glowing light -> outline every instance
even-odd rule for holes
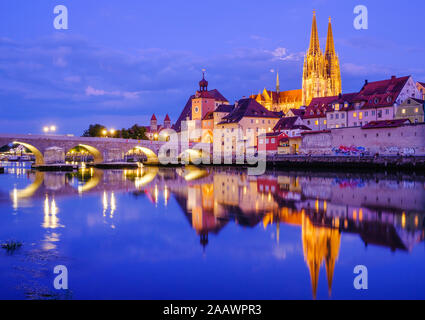
[[[13,208],[15,211],[18,207],[18,192],[16,188],[13,191]]]
[[[108,208],[108,201],[106,192],[104,192],[103,197],[103,214],[104,218],[106,216],[106,212]]]
[[[112,219],[116,210],[116,202],[114,192],[112,192],[111,195],[111,210],[110,215],[111,219]]]
[[[50,126],[50,131],[52,132],[56,132],[57,129],[56,126]]]
[[[402,217],[402,222],[401,220],[402,224],[402,228],[405,228],[406,226],[406,216],[405,212],[403,212]]]
[[[48,133],[50,131],[49,127],[44,127],[43,130],[43,132]]]

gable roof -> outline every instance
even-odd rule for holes
[[[295,124],[299,118],[300,117],[294,116],[296,117],[285,117],[280,119],[274,128],[273,131],[287,130],[291,130],[294,128]]]
[[[214,112],[216,112],[229,113],[233,111],[235,107],[234,105],[224,104],[219,105],[217,108],[216,108]]]
[[[306,110],[304,109],[290,109],[290,113],[291,111],[293,115],[294,113],[294,116],[297,116],[302,117],[305,113]]]
[[[303,117],[304,119],[315,118],[321,118],[326,117],[326,111],[334,101],[338,100],[338,96],[332,96],[330,97],[323,97],[313,98],[309,106],[307,106],[305,113]]]
[[[411,76],[407,76],[398,78],[394,76],[390,79],[372,82],[366,82],[365,84],[357,96],[357,99],[363,100],[366,102],[362,108],[378,107],[394,105],[402,90]]]
[[[255,100],[251,98],[243,99],[239,100],[237,107],[228,115],[222,118],[223,121],[219,124],[231,123],[235,123],[239,122],[242,118],[247,117],[271,118],[281,118],[273,112],[270,111],[264,107]]]
[[[215,100],[224,102],[228,102],[228,100],[216,89],[212,89],[214,90],[210,90],[209,93]]]
[[[195,95],[192,95],[188,100],[179,117],[176,122],[172,127],[175,131],[180,132],[181,130],[181,122],[186,120],[188,117],[190,121],[191,120],[192,108],[192,101],[195,97]],[[222,101],[226,102],[227,101],[221,93],[216,89],[213,90],[209,91],[208,92],[209,96],[214,98],[214,99],[218,101]]]

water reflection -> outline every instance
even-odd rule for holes
[[[310,274],[312,296],[316,298],[321,268],[325,268],[328,290],[331,297],[335,269],[340,255],[342,233],[359,235],[365,246],[379,246],[394,251],[409,252],[425,238],[425,184],[422,178],[378,176],[342,175],[319,173],[303,173],[269,172],[261,177],[249,176],[239,170],[227,168],[216,169],[191,167],[172,169],[147,167],[134,170],[118,170],[104,171],[85,168],[72,174],[43,173],[20,169],[11,170],[7,173],[18,176],[24,174],[32,182],[21,189],[15,188],[10,191],[10,201],[13,208],[19,208],[21,200],[44,198],[44,216],[42,227],[48,231],[45,235],[45,250],[55,249],[62,235],[57,231],[66,226],[60,224],[60,212],[56,200],[62,197],[93,195],[99,195],[104,222],[114,229],[118,228],[114,221],[119,208],[125,207],[125,203],[118,203],[117,193],[132,193],[136,196],[145,195],[154,206],[161,202],[165,207],[170,203],[170,197],[174,197],[191,226],[199,237],[200,245],[206,250],[213,234],[217,235],[230,223],[245,228],[261,227],[265,230],[272,227],[276,232],[275,240],[278,246],[284,236],[279,232],[282,224],[301,228],[301,240],[305,264]]]

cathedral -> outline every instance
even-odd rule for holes
[[[293,108],[297,109],[303,106],[308,106],[313,98],[317,97],[338,96],[341,92],[341,80],[339,60],[338,56],[335,51],[331,21],[329,17],[327,41],[325,52],[321,51],[319,39],[315,12],[313,12],[313,20],[309,48],[304,58],[302,85],[302,89],[287,91],[280,91],[279,74],[277,74],[276,85],[276,91],[271,91],[264,89],[264,91],[251,97],[268,109],[274,111],[282,111],[286,113]]]
[[[309,105],[312,99],[316,97],[338,96],[341,92],[341,77],[340,72],[339,59],[335,51],[331,21],[329,17],[328,32],[325,53],[321,52],[317,28],[315,11],[313,14],[313,21],[310,42],[310,46],[304,60],[302,94],[302,105]]]

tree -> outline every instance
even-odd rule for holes
[[[83,137],[102,137],[103,135],[103,131],[106,130],[107,130],[105,126],[98,124],[93,124],[95,125],[90,125],[88,129],[84,131]]]
[[[115,133],[113,134],[108,133],[107,137],[112,138],[134,139],[137,140],[147,140],[146,132],[146,128],[142,126],[135,124],[131,128],[127,129],[123,128],[122,130],[115,131]],[[106,136],[102,133],[108,129],[104,126],[99,124],[91,124],[88,129],[84,131],[83,137],[102,137]]]

